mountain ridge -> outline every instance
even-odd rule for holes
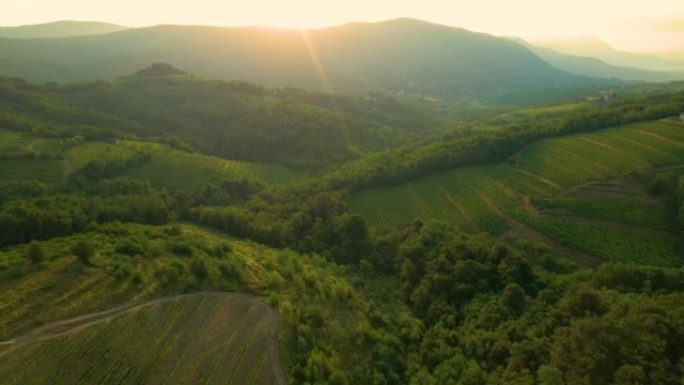
[[[679,80],[684,78],[684,67],[680,72],[660,71],[647,70],[633,67],[610,64],[594,57],[569,54],[555,49],[539,46],[529,43],[523,39],[515,37],[508,38],[523,45],[529,49],[542,59],[553,66],[561,70],[578,75],[601,78],[616,78],[624,80],[651,81],[659,82]]]
[[[414,94],[424,94],[443,98],[477,100],[501,97],[507,94],[565,87],[585,86],[595,83],[590,79],[576,76],[557,70],[520,45],[491,35],[409,19],[397,19],[378,23],[356,23],[310,31],[278,30],[254,27],[238,28],[164,25],[126,30],[109,34],[45,40],[0,40],[0,75],[24,77],[31,81],[75,81],[116,78],[157,62],[165,62],[203,76],[249,81],[272,86],[290,86],[321,91],[349,91],[378,90]]]
[[[127,27],[110,23],[91,21],[84,21],[62,20],[46,23],[6,27],[0,27],[0,38],[25,39],[34,39],[57,38],[105,34],[130,29]]]
[[[595,37],[590,38],[547,40],[532,41],[532,44],[543,47],[553,49],[562,53],[572,55],[592,57],[613,65],[637,68],[652,71],[684,71],[684,60],[676,58],[666,58],[655,55],[635,52],[623,51],[615,48],[608,43]]]

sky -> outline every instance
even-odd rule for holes
[[[199,0],[185,1],[159,0],[0,0],[0,25],[7,26],[42,23],[60,20],[78,20],[103,21],[134,27],[161,24],[185,24],[227,26],[242,26],[253,25],[292,28],[316,28],[342,24],[353,21],[378,21],[401,17],[410,17],[497,35],[516,36],[531,39],[578,36],[598,36],[619,49],[639,51],[684,50],[684,0],[419,0]]]

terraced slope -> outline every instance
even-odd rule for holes
[[[300,178],[300,174],[294,171],[282,167],[252,162],[227,160],[220,158],[185,152],[173,149],[165,145],[148,142],[124,141],[117,144],[110,144],[98,142],[85,143],[70,150],[68,156],[74,169],[84,165],[93,160],[103,160],[128,157],[137,152],[146,152],[151,154],[151,161],[137,166],[129,170],[126,175],[132,178],[149,181],[153,186],[173,189],[178,188],[191,187],[223,178],[245,178],[260,181],[264,183],[285,184]]]
[[[277,313],[262,300],[246,294],[202,293],[157,300],[126,308],[121,308],[46,325],[25,336],[0,344],[0,376],[5,384],[109,384],[132,383],[161,384],[284,384],[279,355],[278,340]]]
[[[494,235],[503,235],[511,233],[528,236],[532,233],[542,240],[568,247],[583,255],[585,262],[593,257],[596,263],[606,259],[654,263],[660,265],[681,264],[678,256],[679,240],[672,234],[674,230],[659,207],[655,212],[654,218],[644,221],[644,210],[649,211],[655,203],[643,207],[638,199],[625,200],[609,199],[610,203],[597,213],[604,220],[600,225],[573,217],[556,217],[540,211],[536,205],[560,195],[572,188],[594,181],[621,179],[627,174],[637,174],[660,168],[675,168],[684,165],[684,126],[670,121],[657,121],[607,129],[595,132],[544,140],[529,147],[505,164],[456,169],[436,174],[392,187],[365,191],[353,196],[350,201],[353,210],[363,215],[375,229],[383,229],[407,223],[416,218],[448,221],[472,232],[485,231]],[[644,232],[642,227],[660,228],[660,232]],[[633,189],[622,193],[629,196],[636,194]],[[592,206],[601,206],[601,201],[595,201]],[[559,204],[574,204],[565,200]],[[628,214],[616,214],[621,210]]]
[[[54,183],[60,181],[64,176],[64,163],[56,157],[59,149],[59,140],[36,137],[32,134],[0,129],[0,182],[15,180],[33,179],[46,183]],[[37,156],[38,152],[47,156]]]
[[[0,128],[0,154],[7,155],[14,155],[22,153],[39,151],[44,152],[55,152],[59,150],[59,140],[37,137],[33,134],[8,130]]]
[[[52,184],[60,182],[71,173],[86,165],[89,161],[99,161],[124,160],[139,152],[151,153],[151,161],[132,168],[125,174],[129,177],[148,181],[155,187],[175,189],[195,186],[224,178],[256,180],[266,184],[286,184],[302,177],[299,173],[282,167],[252,162],[230,160],[180,151],[159,143],[128,141],[115,144],[103,142],[87,142],[69,149],[63,159],[59,153],[59,145],[58,141],[7,131],[0,130],[0,181],[26,180],[30,179]],[[45,151],[49,156],[44,157],[25,154]]]

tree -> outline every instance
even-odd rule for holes
[[[642,385],[647,383],[648,381],[647,377],[642,367],[634,365],[623,365],[614,373],[614,385]]]
[[[91,263],[91,258],[95,255],[95,250],[93,246],[89,243],[81,240],[76,243],[72,249],[72,251],[76,256],[81,263],[87,265]]]
[[[46,256],[43,247],[35,240],[30,243],[27,255],[31,263],[35,265],[42,263],[45,259]]]
[[[546,365],[541,365],[537,373],[537,378],[539,385],[563,385],[564,383],[561,371],[557,368],[552,366]]]
[[[519,314],[522,313],[526,301],[525,294],[524,290],[517,284],[513,283],[509,283],[504,289],[501,296],[501,304],[515,314]]]

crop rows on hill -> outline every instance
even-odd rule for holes
[[[0,182],[34,180],[49,184],[61,181],[64,176],[64,164],[61,160],[55,159],[25,158],[22,154],[38,152],[45,152],[55,156],[59,150],[59,142],[54,139],[46,139],[30,135],[26,133],[0,129],[0,153],[3,157],[0,161]]]
[[[353,196],[350,201],[352,209],[366,216],[371,227],[381,229],[408,223],[415,218],[444,220],[469,231],[486,231],[495,235],[506,231],[511,220],[520,221],[569,246],[602,257],[613,255],[629,260],[637,260],[648,251],[653,254],[654,264],[666,264],[667,256],[674,256],[675,250],[669,237],[645,236],[637,234],[632,238],[619,227],[620,223],[652,227],[663,230],[671,230],[661,211],[649,211],[653,208],[637,201],[626,201],[612,205],[608,204],[593,218],[614,222],[617,227],[611,228],[574,222],[571,218],[560,219],[536,214],[532,203],[551,198],[565,189],[591,181],[619,178],[630,172],[662,166],[684,163],[684,131],[681,125],[660,121],[608,129],[595,132],[545,140],[527,148],[510,163],[487,166],[456,169],[425,177],[392,187],[364,191]],[[623,242],[631,247],[619,250],[599,243],[616,244]],[[598,232],[595,238],[602,241],[582,243],[581,238]],[[651,220],[644,222],[644,216],[654,216]],[[588,207],[592,205],[585,202],[579,204]],[[582,214],[582,207],[573,207],[578,210]],[[526,210],[528,215],[519,215]]]
[[[520,209],[515,216],[526,224],[563,244],[578,250],[600,257],[606,261],[623,262],[633,262],[661,266],[675,266],[682,262],[673,256],[678,255],[678,247],[675,241],[671,236],[646,233],[602,225],[555,218],[531,213]]]
[[[131,177],[148,180],[155,186],[166,188],[177,188],[190,187],[226,178],[246,178],[268,183],[283,184],[291,182],[299,178],[299,173],[282,167],[251,162],[229,160],[171,149],[166,146],[159,144],[136,142],[124,142],[120,144],[132,150],[149,152],[152,156],[151,161],[136,167],[127,174]]]
[[[271,371],[272,349],[269,345],[278,342],[273,336],[275,332],[275,315],[265,303],[245,295],[210,294],[206,293],[159,301],[126,311],[98,321],[95,325],[79,328],[52,336],[45,336],[46,340],[36,339],[26,343],[14,350],[3,353],[0,374],[4,384],[110,384],[133,383],[186,384],[275,384],[275,373]]]
[[[18,153],[22,152],[31,141],[31,138],[26,135],[26,134],[19,132],[0,129],[0,154],[5,154]]]
[[[619,193],[608,190],[588,189],[579,190],[577,195],[541,202],[539,206],[549,209],[556,210],[579,216],[654,228],[666,231],[671,230],[672,224],[662,206],[654,202],[638,201],[631,199],[619,199]]]
[[[60,141],[57,139],[51,139],[39,137],[33,135],[25,132],[21,132],[6,130],[0,128],[0,154],[11,155],[16,155],[28,152],[42,152],[55,153],[59,152],[60,146]]]
[[[136,152],[124,146],[102,142],[87,142],[70,149],[67,153],[72,169],[75,170],[81,168],[91,161],[107,161],[117,159],[126,159]]]
[[[45,183],[56,183],[62,180],[64,176],[64,166],[63,161],[54,159],[2,159],[0,162],[0,181],[4,182],[13,181],[17,181],[36,180]]]

